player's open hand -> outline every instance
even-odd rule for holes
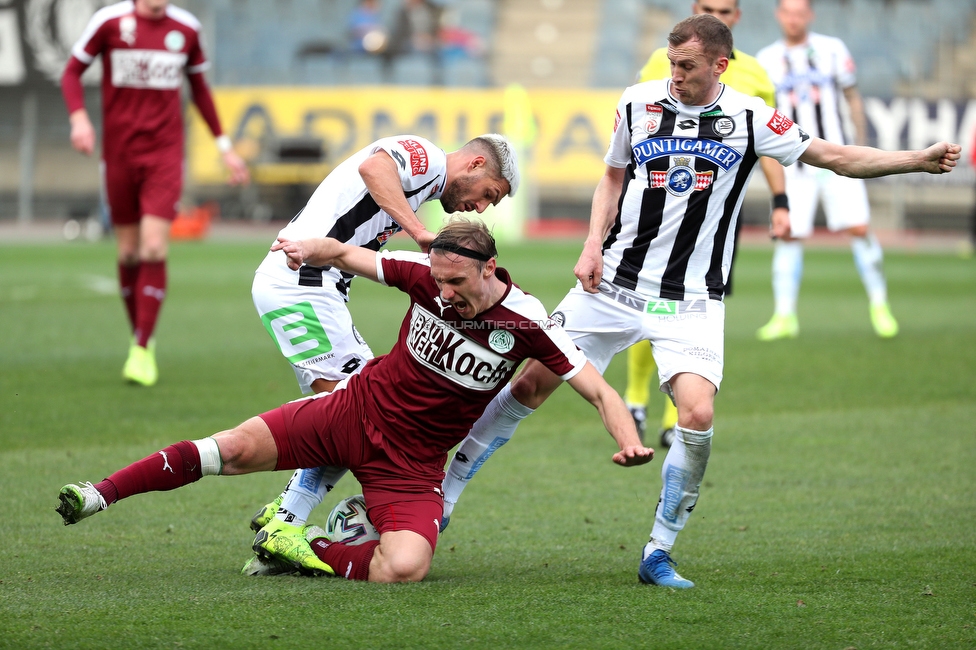
[[[790,233],[790,214],[788,209],[780,207],[773,210],[771,214],[770,236],[774,239],[787,237]]]
[[[642,465],[651,462],[654,456],[654,449],[640,445],[628,446],[613,455],[613,462],[619,465],[627,467]]]
[[[271,252],[282,251],[286,254],[286,262],[289,268],[293,270],[297,270],[304,264],[307,254],[304,248],[302,241],[295,241],[285,238],[279,237],[271,248]]]
[[[961,145],[944,142],[940,142],[932,146],[925,150],[926,167],[925,171],[935,174],[939,174],[951,172],[956,165],[961,156]]]

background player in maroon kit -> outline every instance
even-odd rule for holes
[[[443,229],[430,245],[431,254],[409,252],[379,253],[333,239],[279,240],[272,249],[284,250],[296,269],[303,263],[334,266],[402,290],[412,299],[392,352],[375,359],[332,392],[291,402],[207,439],[177,443],[115,473],[98,484],[67,485],[61,489],[59,511],[66,524],[76,523],[122,498],[147,491],[176,489],[207,475],[245,473],[327,465],[348,467],[362,484],[370,518],[381,535],[380,539],[353,547],[319,538],[309,542],[286,533],[284,521],[253,547],[258,554],[291,558],[294,567],[312,574],[341,574],[350,579],[393,582],[422,580],[428,572],[436,543],[443,504],[441,488],[447,456],[526,357],[537,359],[594,405],[620,448],[612,457],[615,463],[628,467],[650,462],[654,451],[641,445],[632,418],[622,400],[535,298],[522,292],[496,263],[494,241],[482,222],[455,220]]]
[[[247,166],[231,147],[230,139],[224,135],[203,73],[209,66],[200,44],[200,24],[191,13],[170,5],[168,0],[135,0],[110,5],[95,13],[73,50],[60,83],[69,114],[72,147],[89,156],[95,150],[95,130],[85,108],[81,74],[101,54],[104,73],[102,81],[103,126],[102,173],[110,215],[117,239],[119,284],[133,333],[132,342],[123,373],[125,380],[147,386],[155,384],[158,376],[151,339],[166,289],[166,259],[170,229],[182,191],[184,144],[181,92],[184,74],[188,77],[194,102],[214,136],[233,185],[249,181]]]

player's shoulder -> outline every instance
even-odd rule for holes
[[[123,0],[123,1],[102,7],[93,14],[89,25],[100,25],[121,17],[132,14],[135,9],[133,0]]]
[[[733,49],[733,57],[734,63],[729,63],[745,71],[754,72],[761,71],[765,74],[764,69],[759,62],[758,58],[737,49]]]
[[[198,32],[202,29],[202,24],[192,13],[184,9],[171,4],[167,6],[166,13],[166,17],[193,30]]]

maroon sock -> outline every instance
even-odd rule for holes
[[[311,546],[319,559],[332,567],[338,577],[343,577],[350,580],[368,580],[370,563],[376,548],[380,543],[375,540],[368,541],[361,544],[352,546],[337,542],[330,542],[324,538],[319,538],[312,541]]]
[[[136,343],[145,348],[154,331],[165,294],[167,281],[165,260],[155,262],[142,262],[135,288],[136,316],[135,331]]]
[[[202,476],[200,456],[196,445],[189,441],[181,441],[111,474],[110,476],[94,486],[103,496],[108,504],[133,495],[153,491],[165,491],[175,489],[199,480]]]
[[[131,265],[124,264],[120,261],[118,264],[118,277],[121,295],[130,323],[130,328],[133,332],[136,327],[136,312],[135,287],[137,279],[139,275],[139,264]]]

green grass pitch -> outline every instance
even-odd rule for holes
[[[429,578],[421,584],[381,586],[334,579],[244,578],[238,572],[250,553],[249,517],[283,487],[287,473],[206,479],[181,490],[137,496],[73,527],[64,527],[54,509],[61,484],[102,477],[177,440],[201,438],[297,396],[297,383],[254,313],[249,294],[251,277],[270,241],[179,242],[172,247],[169,291],[157,333],[160,380],[153,390],[124,385],[119,376],[128,344],[123,311],[115,291],[114,244],[0,244],[0,485],[8,520],[0,529],[0,648],[826,648],[975,648],[976,627],[976,264],[947,255],[888,251],[885,260],[893,311],[902,327],[896,340],[877,340],[870,328],[866,299],[848,250],[808,250],[800,306],[801,338],[763,345],[753,335],[772,313],[769,247],[744,249],[737,263],[735,295],[728,300],[725,383],[716,403],[714,446],[699,504],[674,550],[680,572],[698,587],[680,592],[640,585],[635,572],[659,492],[661,457],[641,468],[617,468],[609,459],[615,448],[594,410],[564,386],[519,431],[469,486],[438,546]],[[579,242],[502,246],[500,264],[551,309],[570,286]],[[378,354],[393,342],[406,302],[398,292],[358,280],[350,303],[358,326]],[[359,490],[348,477],[313,518],[323,519],[336,499]],[[618,356],[606,376],[623,391],[625,363]]]

